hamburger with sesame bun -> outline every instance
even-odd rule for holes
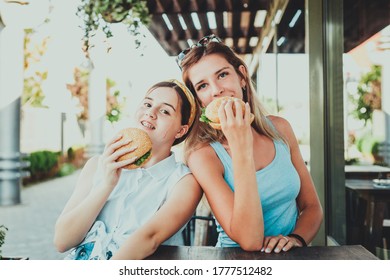
[[[202,110],[202,114],[199,121],[207,123],[212,127],[217,130],[221,130],[221,126],[220,121],[218,114],[219,107],[220,107],[223,101],[239,101],[239,102],[242,107],[243,116],[245,113],[245,104],[241,99],[233,97],[227,96],[223,97],[217,98],[211,102],[204,108]],[[236,106],[234,102],[233,105],[233,112],[235,115],[236,111],[235,106]],[[253,122],[254,118],[254,116],[251,112],[251,122]]]
[[[143,166],[151,157],[152,144],[151,140],[149,136],[146,132],[141,129],[137,128],[125,128],[118,133],[123,135],[123,139],[127,139],[131,140],[131,142],[119,148],[118,150],[122,149],[126,149],[135,146],[138,148],[133,151],[119,157],[116,161],[121,161],[132,158],[136,156],[137,158],[135,162],[122,168],[129,169],[135,169]]]

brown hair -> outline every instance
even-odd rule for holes
[[[213,54],[217,54],[224,58],[232,65],[239,76],[245,80],[246,84],[246,88],[243,89],[243,101],[249,103],[251,111],[255,116],[252,126],[257,133],[267,136],[274,140],[281,140],[287,143],[287,142],[269,123],[266,117],[267,113],[266,111],[258,99],[251,80],[248,73],[248,68],[242,59],[230,48],[222,43],[214,42],[209,42],[207,45],[197,46],[191,49],[185,56],[180,65],[182,70],[182,78],[188,88],[189,88],[196,98],[198,109],[201,103],[191,82],[188,75],[189,69],[205,56]],[[191,132],[186,141],[185,148],[185,159],[187,160],[190,153],[214,141],[223,142],[225,138],[222,131],[213,129],[208,125],[199,121],[200,113],[201,110],[197,110],[198,112]],[[244,66],[247,74],[245,75],[238,69],[242,65]]]
[[[179,105],[181,108],[181,125],[189,125],[189,128],[186,134],[185,134],[180,138],[174,140],[173,145],[174,146],[184,141],[190,133],[193,127],[193,125],[189,124],[190,117],[191,113],[191,107],[192,109],[191,103],[182,88],[176,83],[172,81],[163,81],[158,83],[157,83],[150,87],[147,92],[146,95],[147,95],[152,91],[158,88],[164,87],[167,88],[171,88],[175,90],[179,97]],[[197,108],[196,111],[198,111]]]

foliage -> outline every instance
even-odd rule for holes
[[[368,121],[372,121],[372,116],[374,109],[381,109],[381,66],[374,65],[371,70],[371,71],[362,76],[357,89],[357,95],[352,97],[352,102],[355,106],[353,113],[354,117],[360,120],[364,120],[366,126]]]
[[[138,48],[140,44],[138,37],[140,34],[139,29],[142,24],[146,25],[150,23],[151,18],[147,6],[147,0],[81,0],[81,4],[78,8],[77,14],[84,22],[83,28],[84,32],[84,49],[88,56],[88,49],[93,46],[90,46],[90,39],[100,27],[105,34],[106,38],[112,37],[113,36],[110,25],[113,23],[123,22],[128,28],[129,34],[136,36],[135,42]]]
[[[66,176],[72,174],[76,169],[76,168],[73,164],[69,163],[64,163],[60,168],[57,174],[60,177]]]
[[[29,168],[32,175],[35,173],[40,172],[46,172],[50,171],[53,167],[57,165],[59,158],[60,153],[59,152],[55,152],[44,150],[43,151],[39,151],[31,153],[26,160],[30,161],[30,168]]]
[[[75,68],[74,73],[74,84],[67,84],[67,88],[71,93],[74,98],[78,99],[79,112],[78,117],[79,120],[88,120],[89,116],[88,109],[88,95],[89,75],[89,71],[84,69]],[[122,115],[122,110],[124,105],[125,99],[120,96],[120,90],[115,90],[112,94],[111,91],[115,89],[116,83],[112,80],[108,78],[106,80],[106,118],[112,123],[118,121]]]
[[[380,140],[375,137],[371,136],[371,134],[366,134],[359,138],[356,143],[357,147],[357,148],[360,152],[366,155],[371,154],[371,155],[375,155],[378,154],[379,144]]]
[[[366,133],[356,140],[356,148],[362,153],[363,157],[368,159],[374,163],[372,164],[385,166],[388,165],[384,162],[384,158],[383,156],[380,152],[380,148],[381,144],[383,141],[381,138],[373,136],[369,133]]]
[[[1,247],[2,247],[5,241],[6,230],[7,232],[8,228],[7,229],[4,225],[0,225],[0,259],[2,259],[1,251]]]
[[[74,160],[76,156],[75,149],[73,147],[69,147],[67,151],[67,156],[68,160],[72,161]]]
[[[24,89],[22,97],[22,105],[29,105],[33,107],[47,107],[43,105],[43,101],[45,97],[45,96],[41,87],[43,81],[47,79],[47,71],[43,72],[36,71],[34,76],[28,77],[24,79]]]
[[[113,80],[112,80],[108,78],[106,80],[106,116],[107,120],[111,122],[111,123],[119,121],[119,120],[122,116],[122,110],[124,106],[125,102],[125,97],[121,97],[120,92],[119,90],[115,90],[112,94],[111,92],[114,88],[115,89],[116,84]]]
[[[85,156],[84,147],[80,146],[73,146],[68,148],[66,155],[62,155],[60,151],[56,152],[43,150],[33,152],[27,156],[25,160],[30,162],[29,172],[30,170],[30,176],[23,179],[23,185],[27,185],[31,183],[39,182],[41,181],[59,176],[66,176],[72,174],[76,169],[80,168],[84,165],[86,160]]]
[[[88,90],[89,72],[88,70],[84,70],[76,67],[74,70],[74,81],[76,81],[72,84],[68,84],[66,85],[67,89],[71,92],[72,96],[78,100],[78,104],[79,112],[77,116],[78,120],[88,120],[89,115],[88,112]]]
[[[35,107],[47,107],[43,105],[43,101],[45,97],[42,88],[42,83],[47,79],[48,73],[47,71],[37,71],[39,70],[31,71],[32,65],[36,64],[40,62],[42,57],[47,49],[48,37],[44,38],[41,43],[33,46],[32,43],[32,36],[35,32],[31,29],[25,29],[24,50],[24,69],[25,75],[31,72],[31,75],[24,78],[24,87],[22,97],[22,105],[29,105]]]

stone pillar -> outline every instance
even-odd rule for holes
[[[98,64],[90,71],[89,86],[88,99],[89,121],[89,131],[90,135],[89,142],[87,146],[87,153],[88,157],[100,154],[104,150],[103,133],[104,122],[105,118],[106,102],[106,76],[102,68]]]
[[[21,170],[27,165],[21,160],[22,155],[20,151],[20,127],[21,97],[23,89],[23,46],[24,34],[23,29],[9,26],[5,27],[0,23],[0,99],[1,100],[0,107],[0,205],[13,205],[21,202],[21,197],[20,193],[21,185],[21,178],[27,173]]]
[[[103,131],[106,112],[106,86],[107,70],[106,72],[107,64],[107,47],[103,43],[102,33],[98,33],[95,37],[94,47],[89,50],[89,53],[91,68],[89,79],[88,105],[89,115],[89,135],[90,137],[87,146],[87,156],[91,157],[102,153],[104,149]]]

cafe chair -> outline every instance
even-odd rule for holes
[[[184,245],[189,246],[215,246],[217,240],[218,234],[216,230],[216,224],[206,198],[204,195],[197,208],[195,213],[187,224],[183,231],[183,241]]]
[[[211,216],[200,216],[194,215],[191,219],[187,224],[183,231],[183,241],[185,246],[215,246],[217,240],[218,234],[216,230],[215,219]]]
[[[390,258],[390,250],[389,246],[390,242],[390,219],[384,219],[383,222],[382,241],[382,246],[380,247],[376,247],[376,256],[377,256],[381,259],[385,260],[389,260]]]

